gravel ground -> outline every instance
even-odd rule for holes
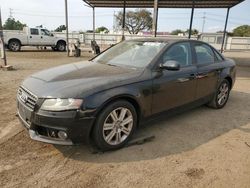
[[[135,145],[114,152],[98,153],[93,152],[89,146],[55,146],[38,142],[32,141],[15,116],[16,112],[15,101],[16,89],[23,79],[34,72],[54,66],[87,59],[90,54],[85,54],[80,58],[67,58],[64,53],[45,51],[31,51],[27,50],[19,53],[7,53],[9,64],[13,65],[16,70],[12,71],[0,71],[0,187],[103,187],[179,187],[233,187],[246,188],[250,186],[250,67],[238,67],[237,81],[225,109],[215,110],[203,106],[175,116],[170,118],[160,118],[152,121],[139,130],[137,136],[155,136],[154,140],[141,145]]]

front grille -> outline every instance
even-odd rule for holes
[[[34,110],[37,100],[38,99],[37,96],[36,96],[28,90],[22,87],[21,86],[18,90],[18,97],[25,105],[26,106],[32,110]]]

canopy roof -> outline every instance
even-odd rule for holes
[[[230,8],[244,1],[245,0],[195,0],[194,3],[194,8]],[[193,4],[193,0],[158,0],[158,7],[161,8],[192,8]],[[86,3],[92,7],[103,7],[122,8],[124,5],[124,0],[82,0]],[[131,8],[153,8],[154,6],[154,0],[125,0],[126,6],[126,7]]]

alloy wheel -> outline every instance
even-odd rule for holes
[[[19,44],[18,44],[14,42],[10,44],[12,45],[10,47],[12,51],[18,51],[19,49]]]
[[[229,87],[227,83],[224,83],[220,86],[219,91],[217,97],[217,101],[220,106],[225,105],[223,104],[227,101],[229,94]]]
[[[109,112],[109,114],[105,120],[103,126],[103,137],[106,142],[111,145],[118,145],[125,141],[131,133],[133,126],[134,123],[133,116],[131,112],[128,108],[122,107],[114,109],[110,114]]]

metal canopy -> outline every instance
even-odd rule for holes
[[[244,1],[245,0],[195,0],[194,3],[194,7],[193,4],[193,0],[158,0],[158,8],[230,8]],[[107,0],[109,1],[101,0],[82,0],[87,4],[92,7],[102,7],[123,8],[124,6],[124,0]],[[144,1],[137,0],[139,1],[131,0],[126,0],[126,8],[150,8],[154,7],[154,0],[142,0]]]
[[[82,0],[88,5],[93,8],[93,28],[95,28],[94,25],[94,16],[94,11],[95,7],[105,8],[123,8],[123,12],[122,29],[123,32],[122,37],[124,40],[125,20],[126,8],[154,8],[153,21],[153,26],[152,30],[155,37],[157,36],[158,9],[161,8],[191,8],[191,14],[188,39],[189,38],[190,39],[191,38],[193,18],[195,8],[225,8],[227,9],[227,13],[225,23],[223,35],[223,40],[221,48],[221,52],[223,52],[227,26],[229,14],[230,9],[234,6],[244,1],[245,0],[142,0],[144,1],[136,0],[111,0],[107,1],[103,0]],[[93,40],[95,40],[95,32],[93,32]]]

